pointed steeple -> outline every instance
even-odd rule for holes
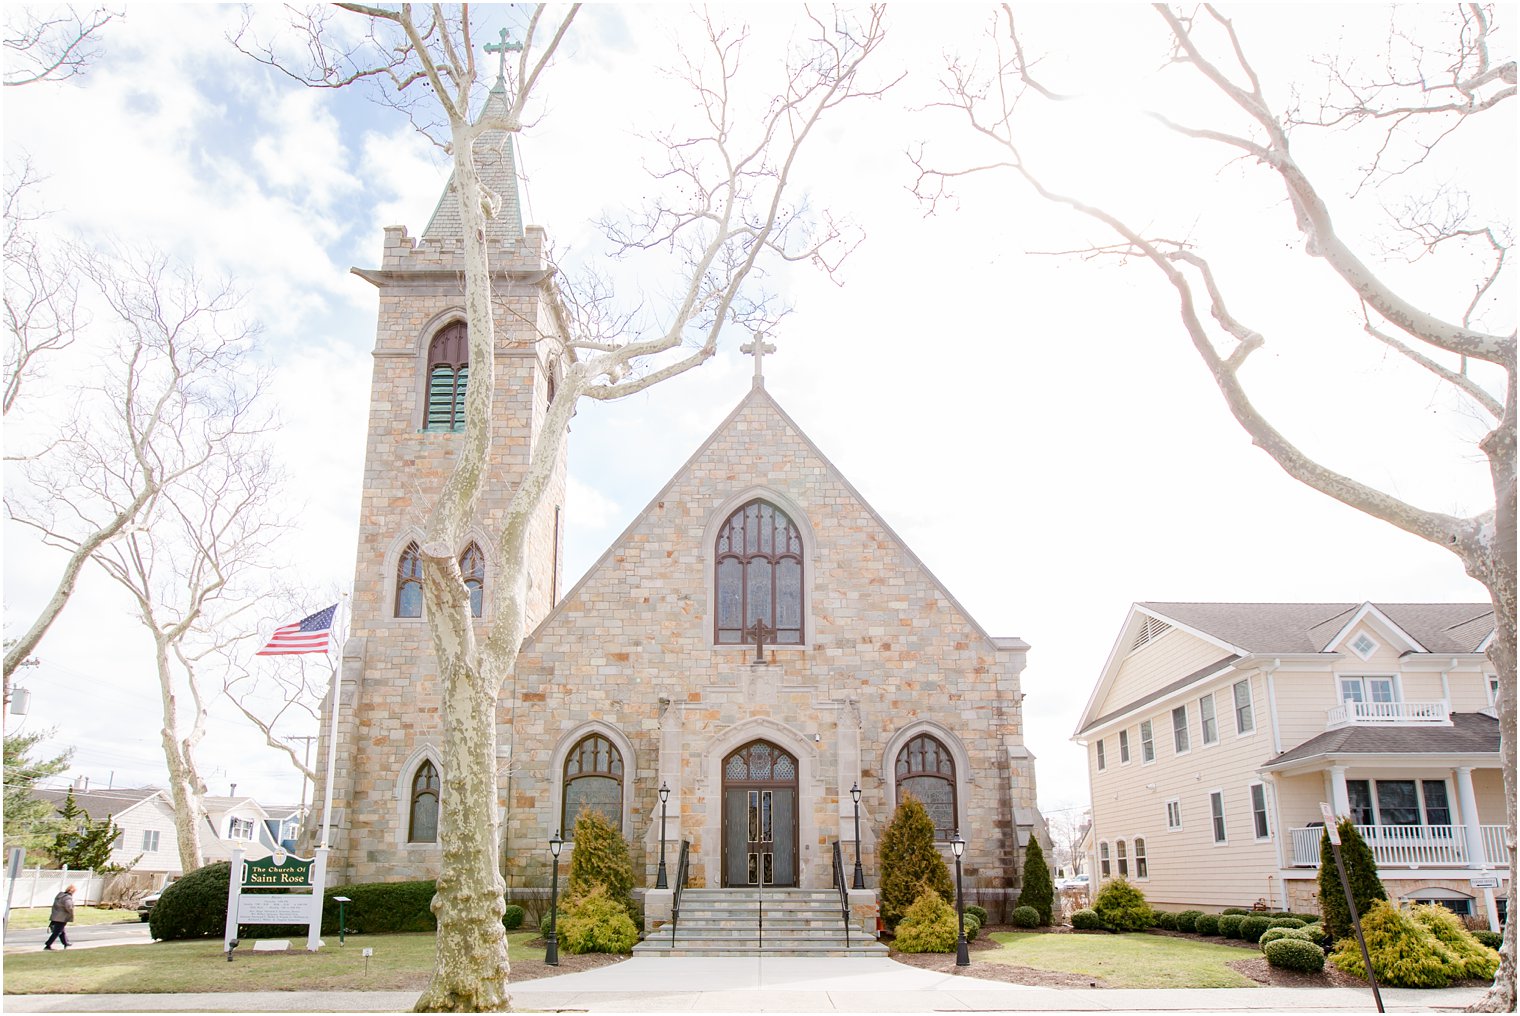
[[[502,206],[497,216],[486,223],[487,243],[511,244],[521,240],[524,235],[513,137],[511,131],[491,130],[480,135],[474,143],[474,160],[482,183],[501,198]],[[463,239],[462,222],[453,173],[421,237],[425,241]],[[481,115],[506,115],[510,109],[504,81],[499,78],[489,93]]]

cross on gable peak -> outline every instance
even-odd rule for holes
[[[500,43],[486,43],[483,47],[485,52],[498,54],[499,59],[497,80],[497,84],[505,84],[505,60],[507,52],[521,51],[523,47],[522,42],[508,42],[509,30],[506,28],[502,28],[499,33]]]
[[[776,352],[776,347],[774,343],[766,341],[765,333],[759,331],[750,342],[745,343],[740,346],[740,354],[751,355],[755,356],[755,369],[753,385],[758,388],[763,387],[763,358],[767,354]]]

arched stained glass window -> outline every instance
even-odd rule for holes
[[[744,632],[758,622],[775,631],[773,636],[767,631],[767,643],[799,645],[803,642],[803,549],[801,533],[784,512],[767,502],[755,499],[733,513],[719,530],[715,550],[716,583],[715,640],[720,644],[742,644],[749,640]]]
[[[468,380],[468,333],[464,322],[455,322],[446,326],[436,334],[430,344],[427,357],[425,431],[462,431],[464,426],[464,404]]]
[[[579,741],[568,754],[564,766],[564,784],[561,828],[569,833],[583,808],[601,813],[619,830],[623,825],[622,802],[624,761],[617,747],[605,735],[591,734]]]
[[[485,577],[485,561],[484,556],[477,544],[471,541],[460,558],[460,567],[465,585],[469,592],[471,615],[479,619],[483,614],[483,601]]]
[[[935,826],[936,840],[948,841],[959,826],[956,820],[956,776],[953,758],[947,748],[938,739],[926,734],[912,737],[899,752],[895,764],[896,784],[899,798],[904,791],[910,793],[923,804]]]
[[[398,561],[396,587],[395,616],[401,618],[416,618],[422,616],[422,563],[420,551],[416,542],[410,542],[403,551]]]
[[[439,797],[440,783],[438,771],[432,762],[425,760],[416,770],[412,781],[408,835],[408,843],[436,843],[438,836]]]

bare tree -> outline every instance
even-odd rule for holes
[[[1475,449],[1487,460],[1494,502],[1474,515],[1460,516],[1420,507],[1317,462],[1252,404],[1240,375],[1250,356],[1265,345],[1267,336],[1233,314],[1216,261],[1193,242],[1165,238],[1089,201],[1059,191],[1031,165],[1019,128],[1033,105],[1081,102],[1080,89],[1055,88],[1036,75],[1015,27],[1013,7],[1004,4],[989,31],[991,74],[959,59],[949,63],[943,102],[985,147],[986,159],[950,166],[935,165],[919,152],[916,192],[931,204],[946,196],[955,178],[988,173],[1011,174],[1043,197],[1099,224],[1118,240],[1082,251],[1087,256],[1107,254],[1149,265],[1177,296],[1181,325],[1240,426],[1288,475],[1324,494],[1452,552],[1491,595],[1498,633],[1487,653],[1502,682],[1499,703],[1509,852],[1515,856],[1516,394],[1514,308],[1500,282],[1508,269],[1508,228],[1475,222],[1451,191],[1392,209],[1392,227],[1416,256],[1465,254],[1468,278],[1442,301],[1423,300],[1379,275],[1357,249],[1359,239],[1337,230],[1320,171],[1294,157],[1290,128],[1306,125],[1371,127],[1378,132],[1359,171],[1362,182],[1401,174],[1424,162],[1455,130],[1479,130],[1487,112],[1503,109],[1515,94],[1516,66],[1489,8],[1470,3],[1458,9],[1451,35],[1437,44],[1396,29],[1385,66],[1370,80],[1331,64],[1332,90],[1316,115],[1276,112],[1233,24],[1210,5],[1184,15],[1158,4],[1171,61],[1214,99],[1214,124],[1188,125],[1161,111],[1149,114],[1165,131],[1208,144],[1257,166],[1285,192],[1306,253],[1340,280],[1368,335],[1427,371],[1463,399],[1490,428]],[[1515,1007],[1515,931],[1511,921],[1505,931],[1499,973],[1480,1007],[1508,1011]],[[1312,320],[1306,328],[1332,328],[1334,321]],[[1511,877],[1509,907],[1514,912],[1516,883]],[[1429,302],[1445,302],[1445,311],[1426,309]]]
[[[1081,849],[1081,844],[1091,823],[1091,810],[1084,806],[1070,804],[1045,813],[1054,849],[1055,863],[1065,871],[1068,877],[1082,874],[1086,859]]]
[[[25,463],[26,484],[6,497],[11,517],[38,532],[45,544],[68,552],[64,580],[28,635],[33,646],[63,605],[84,562],[92,557],[133,596],[140,618],[153,636],[164,723],[161,735],[175,804],[181,861],[186,871],[201,865],[200,801],[205,789],[194,768],[193,751],[202,734],[208,702],[196,674],[202,656],[228,634],[247,590],[236,580],[259,559],[271,531],[267,506],[275,480],[266,455],[251,443],[266,424],[254,407],[259,387],[244,363],[251,331],[235,314],[236,296],[228,286],[209,287],[162,255],[148,254],[130,258],[98,257],[82,265],[123,333],[104,381],[79,393],[84,410],[70,421],[52,452]],[[183,731],[178,687],[189,694],[190,729]]]
[[[6,66],[3,82],[5,86],[19,86],[66,79],[84,73],[89,63],[100,54],[99,32],[107,23],[123,14],[101,6],[84,11],[72,6],[54,8],[29,4],[16,4],[8,7],[4,43]]]
[[[549,29],[543,5],[529,14],[515,63],[504,75],[505,114],[472,115],[478,97],[475,30],[468,10],[338,4],[339,9],[369,20],[369,35],[357,45],[340,45],[325,13],[298,14],[292,26],[312,63],[305,72],[245,32],[237,41],[243,50],[313,86],[334,87],[369,80],[420,127],[446,133],[463,224],[465,299],[471,372],[464,432],[452,474],[435,493],[423,543],[425,611],[439,667],[445,799],[439,830],[443,863],[433,907],[439,919],[434,977],[416,1005],[419,1011],[492,1011],[506,1008],[509,967],[501,920],[504,884],[497,863],[499,789],[495,735],[498,696],[516,664],[527,621],[527,543],[531,521],[546,491],[576,404],[583,397],[612,400],[643,391],[714,357],[723,329],[774,320],[772,303],[755,288],[755,267],[770,258],[835,264],[844,234],[831,228],[813,231],[811,219],[787,202],[796,162],[818,120],[855,98],[880,94],[857,77],[884,37],[879,9],[859,25],[807,15],[807,40],[781,64],[771,101],[741,111],[740,74],[745,33],[706,25],[705,54],[685,67],[704,127],[670,144],[664,201],[611,235],[626,255],[661,247],[679,261],[679,293],[651,328],[624,332],[609,329],[632,324],[607,295],[586,291],[566,302],[579,310],[570,334],[544,336],[563,350],[565,371],[495,539],[502,580],[493,585],[492,623],[483,642],[476,639],[466,587],[453,551],[473,521],[488,466],[493,418],[495,323],[483,224],[500,210],[500,197],[481,186],[474,143],[486,131],[520,131],[526,108],[578,10],[574,5]]]
[[[36,233],[35,224],[41,214],[28,207],[28,195],[38,182],[30,163],[24,162],[13,171],[8,169],[4,200],[5,231],[3,244],[5,324],[8,336],[4,365],[3,414],[10,415],[27,380],[40,374],[47,360],[73,343],[82,324],[79,308],[78,275],[72,263],[76,259],[69,247],[51,251]]]

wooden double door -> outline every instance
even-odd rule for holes
[[[798,883],[798,787],[796,758],[768,741],[754,741],[731,753],[723,762],[723,841],[722,878],[724,887],[795,887]]]

